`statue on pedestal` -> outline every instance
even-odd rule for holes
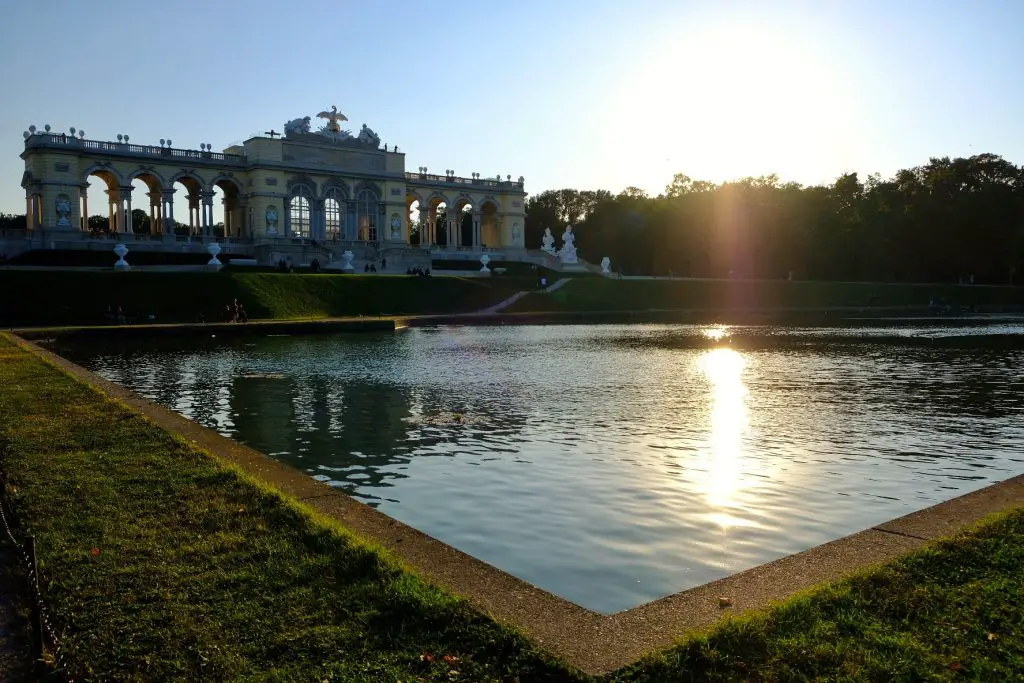
[[[59,217],[56,228],[61,229],[68,229],[72,227],[68,215],[71,211],[71,207],[68,198],[62,194],[58,199],[55,207]]]
[[[565,264],[576,264],[578,261],[576,249],[574,245],[574,237],[571,225],[567,225],[562,237],[563,245],[561,249],[558,253],[560,260]]]
[[[554,245],[554,239],[550,227],[546,227],[544,233],[542,244],[542,250],[554,256],[556,252]]]

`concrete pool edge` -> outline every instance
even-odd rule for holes
[[[734,309],[670,309],[587,311],[551,311],[496,313],[403,314],[301,319],[259,319],[240,324],[223,322],[185,323],[150,323],[127,325],[70,325],[6,327],[5,331],[30,341],[59,337],[100,336],[144,337],[205,335],[240,336],[252,334],[321,334],[335,332],[390,331],[414,327],[594,324],[683,324],[762,325],[795,324],[830,327],[835,326],[891,324],[917,324],[981,326],[1024,323],[1024,309],[1003,309],[972,315],[936,315],[918,307],[851,307],[820,308]]]
[[[536,643],[586,673],[601,674],[629,664],[648,652],[669,646],[686,633],[710,626],[727,614],[740,614],[762,608],[824,582],[833,581],[916,550],[937,538],[949,536],[991,514],[1024,505],[1024,474],[817,547],[609,616],[597,614],[533,586],[383,514],[293,468],[197,424],[16,335],[10,336],[21,346],[61,368],[73,376],[139,412],[159,426],[270,485],[315,510],[333,518],[401,558],[424,578],[468,600],[473,606],[501,622],[518,627]],[[719,597],[730,597],[734,607],[725,611],[719,607]]]

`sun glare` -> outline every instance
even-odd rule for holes
[[[711,390],[710,429],[708,439],[708,451],[704,454],[706,471],[705,494],[709,504],[718,509],[712,515],[712,520],[724,527],[735,526],[742,522],[728,512],[736,506],[736,499],[742,485],[742,437],[747,425],[747,419],[745,398],[747,391],[743,381],[744,357],[733,349],[721,348],[705,352],[696,361],[698,369],[708,382]]]
[[[802,35],[786,36],[767,27],[726,26],[705,29],[689,28],[689,32],[652,48],[619,108],[628,120],[640,118],[647,138],[658,142],[645,161],[665,176],[665,185],[677,171],[695,178],[719,182],[744,176],[777,173],[785,180],[815,181],[833,167],[835,158],[844,158],[851,130],[847,123],[852,115],[842,93],[842,83],[814,47],[801,40]]]

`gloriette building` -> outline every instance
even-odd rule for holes
[[[24,179],[28,228],[20,249],[11,235],[5,235],[8,254],[31,249],[110,249],[114,239],[137,251],[202,251],[209,241],[230,245],[230,251],[270,263],[285,254],[302,261],[318,255],[322,262],[336,262],[341,251],[352,250],[360,258],[374,258],[396,251],[409,256],[441,254],[471,258],[486,251],[511,260],[527,259],[524,238],[524,178],[430,174],[425,166],[410,172],[398,147],[388,148],[366,124],[354,133],[341,127],[346,117],[334,108],[317,115],[326,121],[315,131],[308,116],[285,123],[283,135],[272,130],[215,153],[205,142],[199,149],[182,149],[163,139],[157,144],[139,144],[119,134],[116,141],[90,140],[81,132],[56,133],[49,129],[24,131]],[[148,219],[148,234],[137,234],[132,210],[143,209]],[[214,222],[215,187],[221,189],[224,225]],[[101,235],[89,223],[89,217],[97,214],[108,218]],[[142,181],[147,191],[140,192],[135,180]]]

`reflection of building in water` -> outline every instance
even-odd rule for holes
[[[231,381],[230,402],[236,431],[234,438],[264,453],[275,454],[294,451],[293,422],[294,417],[292,399],[295,389],[295,380],[282,376],[236,376]]]

